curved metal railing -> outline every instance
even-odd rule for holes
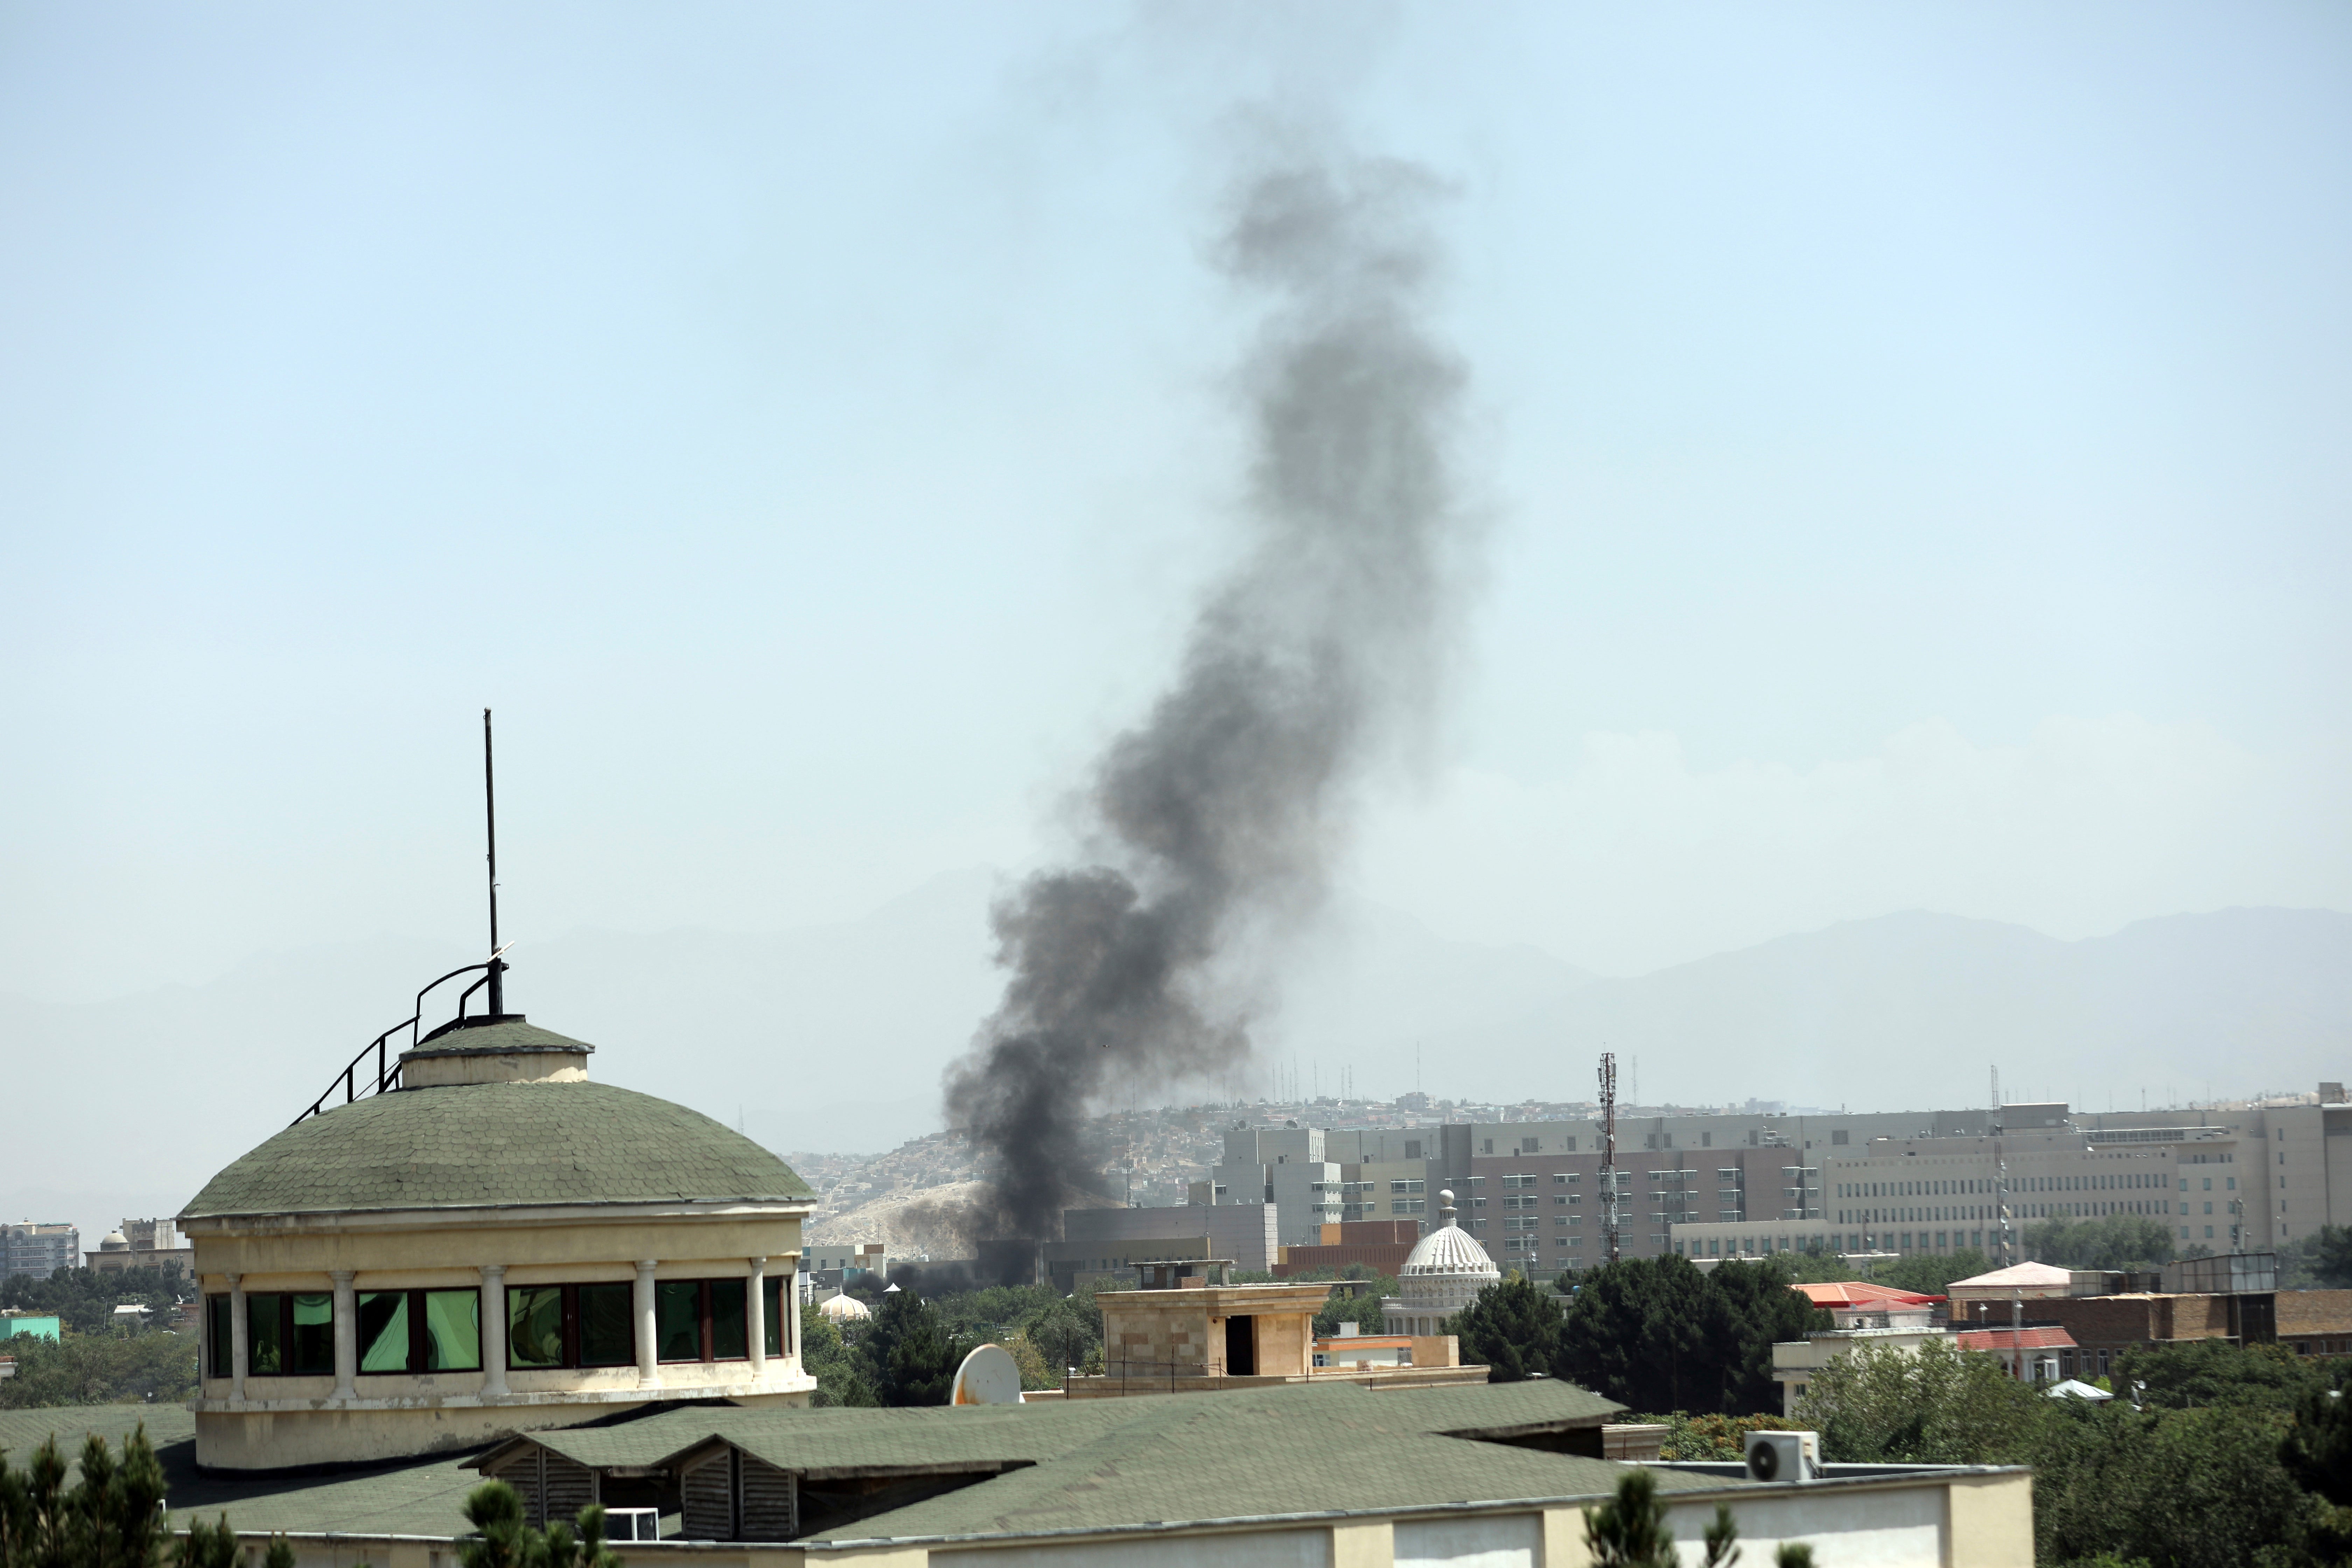
[[[465,1019],[467,1000],[491,980],[493,974],[508,967],[496,956],[483,963],[467,965],[438,977],[417,993],[412,1015],[380,1034],[352,1060],[326,1090],[289,1125],[322,1112],[339,1085],[343,1089],[346,1105],[372,1093],[379,1095],[397,1088],[401,1068],[398,1063],[388,1063],[388,1041],[404,1028],[411,1032],[410,1048],[418,1044],[424,998],[441,985],[463,974],[482,972],[482,976],[459,995],[457,1019]],[[373,1089],[369,1090],[366,1079],[359,1078],[359,1069],[372,1052],[375,1056]]]

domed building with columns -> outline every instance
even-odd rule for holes
[[[1398,1272],[1400,1295],[1381,1301],[1383,1319],[1389,1334],[1425,1336],[1444,1333],[1445,1321],[1469,1306],[1485,1288],[1500,1282],[1501,1273],[1479,1242],[1458,1226],[1452,1191],[1440,1192],[1441,1225],[1417,1243]]]
[[[814,1197],[789,1165],[743,1135],[687,1108],[590,1079],[591,1046],[530,1025],[520,1014],[462,1018],[421,1039],[364,1092],[344,1079],[345,1103],[302,1117],[216,1174],[179,1215],[203,1293],[203,1370],[195,1413],[197,1462],[211,1468],[254,1469],[373,1460],[469,1447],[502,1434],[580,1424],[663,1401],[803,1405],[815,1384],[802,1369],[792,1275]]]

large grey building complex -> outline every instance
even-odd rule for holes
[[[1749,1254],[1802,1245],[1875,1251],[1954,1250],[1991,1245],[2005,1181],[2016,1226],[2053,1214],[2160,1213],[2179,1246],[2260,1251],[2310,1236],[2322,1224],[2352,1224],[2352,1104],[2334,1082],[2299,1101],[2147,1112],[2080,1113],[2063,1101],[1948,1110],[1646,1115],[1620,1117],[1614,1167],[1621,1256]],[[1602,1259],[1601,1127],[1589,1119],[1336,1131],[1291,1126],[1229,1131],[1213,1201],[1274,1203],[1283,1246],[1316,1241],[1319,1225],[1351,1219],[1427,1219],[1433,1193],[1453,1187],[1464,1226],[1504,1268],[1547,1273]]]
[[[25,1222],[0,1226],[0,1279],[25,1274],[46,1279],[58,1268],[81,1267],[82,1259],[78,1228],[68,1224]]]

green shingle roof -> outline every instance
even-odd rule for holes
[[[416,1208],[677,1202],[758,1202],[807,1199],[812,1190],[784,1162],[747,1137],[692,1110],[646,1095],[590,1081],[540,1082],[409,1089],[361,1100],[289,1126],[221,1172],[183,1209],[186,1218]],[[529,1025],[509,1024],[466,1032],[467,1047],[573,1047],[580,1044]]]
[[[1612,1493],[1623,1465],[1447,1435],[1588,1422],[1620,1407],[1570,1384],[1540,1382],[1378,1393],[1349,1382],[978,1408],[814,1409],[678,1406],[604,1426],[525,1433],[524,1439],[594,1467],[653,1467],[719,1437],[772,1464],[804,1474],[894,1468],[1017,1466],[983,1480],[806,1538],[803,1543],[1027,1536],[1172,1523],[1516,1502],[1598,1500]],[[186,1431],[184,1412],[124,1408],[88,1424],[120,1432],[144,1414],[166,1464],[175,1525],[191,1510],[224,1511],[239,1531],[456,1536],[463,1531],[462,1498],[481,1479],[468,1466],[488,1455],[433,1457],[330,1478],[194,1472]],[[42,1411],[16,1433],[0,1416],[0,1440],[30,1445],[45,1416],[75,1440],[90,1411]],[[1742,1479],[1662,1469],[1653,1471],[1661,1491],[1724,1490],[1751,1484]]]

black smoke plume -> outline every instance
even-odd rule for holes
[[[1424,714],[1441,659],[1465,533],[1447,461],[1464,371],[1423,319],[1438,253],[1428,215],[1442,188],[1423,171],[1392,161],[1305,162],[1257,175],[1239,190],[1217,256],[1232,279],[1271,299],[1261,338],[1243,374],[1254,446],[1246,500],[1250,548],[1199,609],[1174,686],[1101,757],[1082,801],[1097,864],[1034,875],[992,910],[1007,990],[970,1054],[947,1073],[949,1111],[992,1162],[996,1211],[975,1226],[983,1234],[1037,1238],[1055,1235],[1059,1211],[1095,1174],[1083,1127],[1108,1085],[1156,1085],[1215,1075],[1249,1051],[1245,1011],[1215,996],[1219,965],[1291,930],[1321,901],[1361,776]]]

